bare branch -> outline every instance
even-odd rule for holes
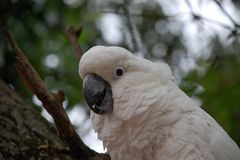
[[[74,53],[78,62],[79,62],[83,53],[82,54],[82,50],[77,40],[82,31],[82,25],[78,28],[71,27],[73,26],[67,28],[66,31],[68,37],[70,42],[72,45],[74,49]]]
[[[231,31],[233,28],[230,26],[219,21],[214,20],[207,17],[205,17],[202,15],[195,13],[190,13],[194,16],[192,17],[199,17],[196,19],[200,19],[213,24],[220,26],[223,28],[227,29]]]
[[[218,21],[204,17],[204,16],[194,12],[191,4],[189,0],[185,0],[185,2],[187,5],[194,20],[198,20],[199,21],[204,20],[213,24],[219,25],[220,26],[226,29],[230,30],[230,33],[228,37],[230,38],[231,37],[235,37],[239,36],[240,25],[234,20],[231,16],[224,8],[220,2],[221,1],[215,0],[213,0],[220,9],[225,16],[232,22],[233,26],[228,25]]]
[[[128,8],[129,2],[128,0],[124,0],[124,4],[122,6],[127,22],[126,21],[129,31],[130,32],[133,44],[133,49],[131,49],[135,52],[141,52],[143,55],[144,57],[147,53],[146,50],[144,46],[141,38],[137,28],[135,24],[132,21],[130,17],[131,17],[130,13]]]
[[[185,0],[185,2],[190,10],[192,13],[193,11],[193,9],[191,4],[189,0]]]
[[[235,33],[234,30],[233,26],[231,26],[227,24],[221,22],[213,19],[211,19],[200,14],[192,11],[188,12],[181,12],[171,15],[167,14],[169,15],[162,16],[154,15],[153,19],[158,18],[162,20],[172,20],[176,19],[181,16],[186,15],[192,15],[193,19],[196,20],[202,20],[219,26],[230,31],[231,32]],[[126,15],[124,13],[120,11],[108,10],[104,10],[101,12],[106,13],[113,13],[122,15]],[[136,13],[131,13],[131,17],[134,17],[143,16],[149,18],[153,18],[149,15]],[[235,34],[233,35],[239,35],[239,33]],[[240,27],[240,26],[238,27],[239,29]],[[130,35],[133,36],[133,34]],[[192,10],[191,8],[190,10]],[[188,2],[189,4],[189,1]]]
[[[60,90],[56,93],[49,92],[45,85],[38,74],[26,58],[16,42],[3,24],[4,23],[0,23],[0,28],[13,49],[15,51],[17,63],[16,65],[17,69],[24,81],[30,89],[42,102],[43,106],[53,118],[61,138],[68,144],[71,150],[78,160],[98,159],[101,160],[110,160],[110,157],[106,154],[101,154],[97,153],[86,146],[76,132],[69,119],[63,107],[64,96],[64,92]]]
[[[233,24],[235,27],[239,27],[239,25],[231,16],[224,8],[220,2],[221,1],[215,0],[213,0],[218,6],[221,10],[226,16]]]

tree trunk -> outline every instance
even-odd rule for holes
[[[70,160],[74,158],[68,147],[66,145],[58,136],[56,131],[54,127],[41,117],[39,113],[30,106],[25,103],[20,97],[3,82],[0,79],[0,159],[13,160],[13,159],[22,160],[48,159],[55,160],[59,159]]]

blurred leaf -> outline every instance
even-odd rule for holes
[[[217,60],[217,64],[209,69],[207,73],[203,78],[199,78],[195,70],[185,78],[185,83],[192,82],[192,81],[203,86],[205,91],[200,94],[195,96],[203,101],[203,105],[202,106],[211,116],[215,118],[218,123],[234,138],[236,142],[240,143],[240,126],[239,128],[240,120],[239,116],[240,114],[240,102],[239,104],[240,88],[240,57],[230,56],[224,56]],[[189,93],[187,89],[183,87],[184,90]]]

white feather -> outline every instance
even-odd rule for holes
[[[172,74],[170,68],[165,63],[153,63],[147,60],[133,56],[129,51],[119,47],[108,47],[98,46],[93,48],[84,54],[80,62],[80,74],[82,78],[88,73],[95,73],[107,81],[111,86],[113,92],[114,102],[114,109],[113,113],[102,115],[98,115],[92,112],[91,115],[93,126],[99,137],[103,142],[113,160],[240,160],[240,151],[237,145],[217,123],[214,119],[198,106],[172,82]],[[126,71],[123,76],[117,79],[113,76],[115,68],[120,65],[125,67]]]

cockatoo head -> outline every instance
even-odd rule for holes
[[[134,93],[127,94],[127,90],[130,88],[141,88],[142,86],[153,82],[163,86],[167,84],[172,76],[169,66],[162,62],[154,63],[145,59],[135,56],[130,52],[124,48],[112,46],[111,47],[101,46],[95,46],[86,52],[82,57],[79,64],[79,70],[80,76],[83,81],[83,90],[85,98],[88,104],[92,111],[98,114],[111,114],[116,111],[123,111],[127,112],[128,107],[120,108],[116,103],[121,101],[120,97],[124,97],[128,99],[136,100]],[[141,92],[146,92],[143,90],[138,90]],[[127,95],[118,95],[125,93]]]

